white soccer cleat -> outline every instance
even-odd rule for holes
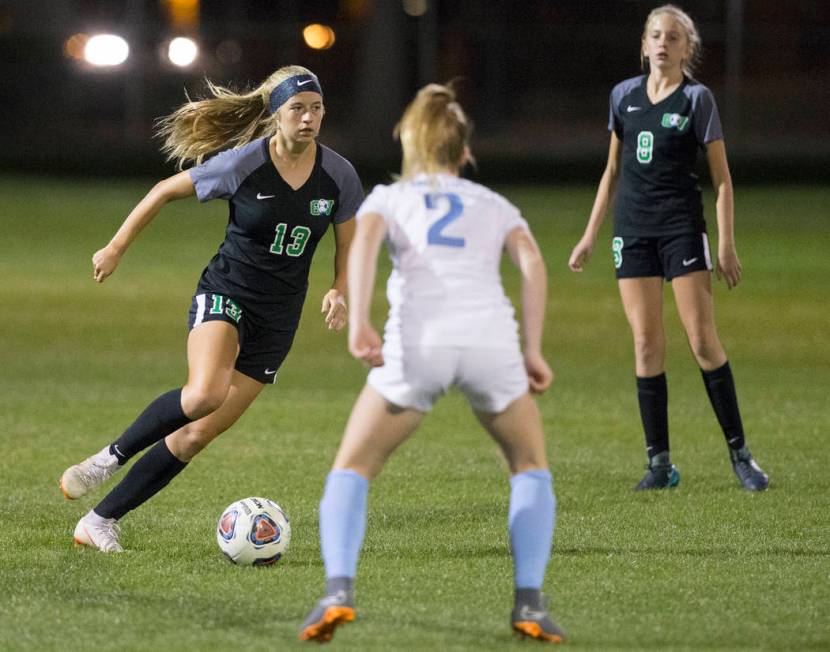
[[[103,552],[125,552],[119,541],[120,529],[115,518],[104,518],[98,515],[91,509],[85,516],[81,518],[76,526],[73,537],[76,546],[84,545],[94,547]]]
[[[66,499],[72,500],[80,497],[102,484],[117,471],[121,468],[118,464],[118,458],[109,452],[109,445],[101,451],[81,462],[66,469],[60,479],[60,488]]]

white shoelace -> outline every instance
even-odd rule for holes
[[[108,551],[120,548],[118,537],[120,536],[121,528],[113,519],[105,519],[101,522],[90,526],[99,541],[93,541],[102,549]]]

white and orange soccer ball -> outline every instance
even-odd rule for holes
[[[239,565],[268,565],[276,563],[283,555],[290,541],[291,535],[291,528],[289,520],[278,504],[266,498],[256,497],[249,497],[232,503],[224,510],[218,521],[216,533],[217,541],[221,550],[230,561]]]

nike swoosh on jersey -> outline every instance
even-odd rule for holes
[[[636,111],[641,110],[642,107],[632,106],[629,105],[626,110],[628,112]]]
[[[257,199],[260,200],[266,199],[273,198],[276,196],[274,195],[264,195],[258,192],[257,195]]]

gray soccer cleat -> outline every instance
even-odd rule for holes
[[[513,631],[522,638],[528,637],[550,643],[562,643],[565,639],[565,633],[553,620],[543,604],[521,604],[517,602],[511,614],[511,623]]]
[[[60,488],[65,498],[71,500],[81,497],[93,489],[101,485],[117,471],[122,468],[118,463],[118,458],[109,452],[109,446],[105,446],[100,452],[65,470],[60,480]]]
[[[676,487],[679,483],[680,475],[677,469],[672,463],[668,465],[660,465],[648,466],[646,473],[639,483],[635,486],[635,490],[643,490],[660,489]]]
[[[680,479],[680,475],[675,465],[670,463],[667,455],[661,458],[661,454],[650,459],[646,473],[639,483],[635,486],[634,490],[643,490],[660,489],[676,487],[679,483]]]
[[[758,466],[748,448],[745,446],[740,449],[729,449],[730,457],[733,469],[743,488],[750,491],[761,491],[766,490],[769,484],[769,476]]]
[[[340,590],[330,595],[327,595],[317,603],[305,620],[300,630],[299,639],[303,641],[314,640],[318,642],[327,642],[332,639],[335,629],[340,625],[355,620],[354,595],[350,591]]]
[[[73,537],[76,546],[86,545],[107,553],[124,551],[118,540],[120,529],[115,518],[103,518],[91,510],[81,518],[76,526]]]

